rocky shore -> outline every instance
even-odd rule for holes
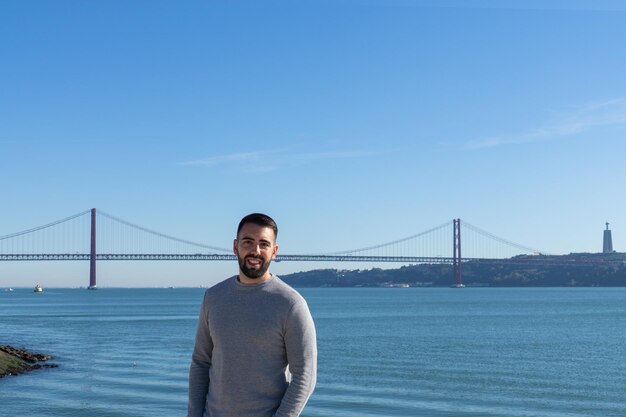
[[[52,359],[51,356],[43,354],[30,352],[24,349],[14,347],[7,345],[0,345],[0,378],[7,376],[17,375],[37,369],[46,368],[53,368],[59,366],[55,364],[42,363]]]

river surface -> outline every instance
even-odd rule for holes
[[[301,416],[306,417],[405,417],[534,416],[541,417],[626,416],[626,288],[540,288],[528,289],[466,288],[381,288],[311,289],[299,289],[308,302],[318,330],[319,371],[317,388]],[[174,417],[186,415],[187,374],[203,289],[100,289],[96,291],[50,288],[37,295],[30,289],[0,290],[0,344],[10,344],[54,355],[59,368],[39,370],[25,375],[0,379],[0,416]]]

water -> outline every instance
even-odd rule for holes
[[[380,289],[300,289],[310,305],[318,330],[319,358],[318,386],[303,413],[303,417],[524,416],[559,417],[626,416],[626,288],[547,289],[505,289],[483,288],[449,289]],[[0,379],[0,416],[103,416],[164,417],[186,415],[187,375],[202,289],[102,289],[95,291],[72,289],[49,289],[39,295],[23,288],[12,292],[0,292],[0,342],[56,355],[59,368],[41,370],[20,376]]]

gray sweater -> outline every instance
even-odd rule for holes
[[[256,285],[244,285],[234,276],[206,290],[200,313],[189,376],[189,394],[188,417],[298,417],[315,387],[317,368],[317,353],[315,328],[307,305],[303,297],[276,276]]]

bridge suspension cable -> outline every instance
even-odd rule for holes
[[[323,254],[327,256],[337,256],[362,254],[365,252],[371,252],[380,249],[395,247],[394,253],[397,257],[399,255],[395,252],[410,250],[414,256],[421,245],[423,250],[425,246],[430,246],[431,249],[434,246],[439,246],[433,251],[441,254],[447,252],[441,252],[442,248],[439,244],[442,239],[438,236],[434,237],[433,241],[440,241],[435,243],[431,242],[422,242],[421,244],[416,240],[429,235],[434,236],[435,232],[441,231],[443,229],[450,229],[451,225],[449,221],[445,223],[422,232],[404,238],[376,245],[355,249],[334,252]],[[422,252],[419,252],[421,256],[434,256],[431,254],[426,255]],[[402,245],[407,243],[409,245]],[[432,250],[428,251],[433,252]]]
[[[513,250],[515,252],[509,252],[507,256],[503,254],[504,248],[491,249],[491,251],[495,251],[499,253],[496,257],[505,257],[523,254],[547,254],[546,252],[516,243],[500,237],[475,226],[467,222],[463,222],[463,228],[470,230],[478,235],[488,239],[489,241],[498,243]],[[477,239],[466,233],[464,235],[464,241],[471,241],[471,244],[464,244],[465,248],[472,248],[473,252],[481,249],[480,244],[476,241]],[[484,253],[478,257],[493,257],[495,256],[485,256]]]
[[[84,253],[88,252],[89,237],[89,230],[88,226],[89,216],[86,215],[90,212],[89,210],[49,223],[22,231],[5,235],[0,237],[0,254],[39,253],[59,254],[60,253]]]
[[[121,219],[100,210],[99,209],[98,214],[104,217],[129,227],[142,232],[147,233],[151,235],[169,240],[175,242],[200,248],[207,249],[224,252],[231,253],[233,249],[228,249],[196,242],[179,238],[159,232],[143,227]]]
[[[8,235],[0,236],[0,241],[24,235],[42,230],[62,223],[67,222],[74,219],[85,215],[91,211],[87,210],[82,212],[44,225],[33,228],[19,232],[13,233]]]

